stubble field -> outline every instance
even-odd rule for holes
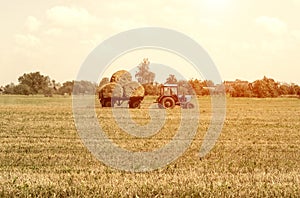
[[[222,132],[215,146],[208,155],[200,159],[198,155],[201,144],[211,118],[210,97],[198,97],[200,108],[200,121],[197,134],[188,150],[179,158],[167,166],[152,172],[140,173],[134,173],[116,170],[106,166],[95,158],[84,146],[76,130],[73,117],[71,97],[59,97],[47,98],[40,96],[10,96],[2,95],[0,99],[0,197],[18,196],[23,197],[62,197],[73,196],[84,197],[88,196],[99,197],[109,196],[118,197],[196,197],[202,196],[209,197],[234,197],[239,196],[246,197],[250,196],[269,197],[300,197],[300,100],[295,98],[254,99],[246,98],[227,98],[227,114]],[[100,108],[97,104],[96,109],[99,122],[114,141],[125,149],[136,151],[147,151],[162,147],[166,143],[175,135],[178,125],[179,107],[167,112],[167,119],[161,131],[150,139],[135,138],[125,133],[116,126],[114,121],[111,117],[112,113],[110,108]],[[147,107],[154,99],[150,97],[145,99],[141,109],[131,110],[132,117],[137,123],[145,124],[149,118]]]

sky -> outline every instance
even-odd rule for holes
[[[12,82],[17,83],[17,78],[25,73],[39,71],[60,83],[75,79],[82,64],[93,49],[102,42],[114,35],[134,28],[151,27],[157,27],[168,28],[185,34],[201,45],[207,52],[214,62],[223,80],[233,80],[238,79],[252,81],[268,76],[280,82],[295,83],[300,84],[300,52],[300,0],[198,0],[146,1],[142,0],[84,1],[59,0],[43,1],[33,0],[19,1],[15,0],[7,1],[0,0],[0,15],[1,32],[0,43],[0,67],[1,71],[0,85],[4,85]],[[128,69],[138,65],[144,57],[148,57],[151,63],[164,64],[173,68],[181,74],[188,70],[185,61],[176,61],[175,55],[162,55],[166,52],[145,51],[141,50],[124,55],[113,61],[105,75],[109,75],[115,69]],[[195,73],[191,68],[186,73],[186,78],[192,78]]]

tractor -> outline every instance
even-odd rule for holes
[[[191,102],[191,95],[187,95],[183,94],[184,95],[178,95],[178,85],[176,84],[164,84],[160,89],[160,95],[157,99],[156,102],[160,108],[171,109],[175,107],[177,105],[181,107],[182,108],[189,109],[194,108],[194,104],[192,103]]]

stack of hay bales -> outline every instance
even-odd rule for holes
[[[131,82],[129,82],[123,86],[123,93],[124,97],[143,97],[145,92],[144,88],[140,83],[133,81]]]
[[[107,98],[118,97],[122,97],[123,95],[123,89],[121,85],[117,83],[113,82],[106,84],[101,87],[100,90],[100,97]]]
[[[130,73],[128,71],[124,70],[120,70],[116,72],[112,75],[112,76],[110,80],[110,82],[114,82],[118,83],[122,86],[123,86],[128,83],[132,81],[132,77]]]
[[[132,81],[132,77],[130,73],[125,70],[121,70],[116,72],[111,76],[110,82],[100,87],[99,96],[101,98],[105,98],[120,97],[118,98],[124,97],[128,98],[133,97],[144,97],[145,91],[143,86],[139,83],[135,81]]]

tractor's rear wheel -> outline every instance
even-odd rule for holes
[[[163,98],[162,103],[163,107],[166,108],[171,108],[171,109],[175,107],[175,100],[174,99],[170,97],[165,97],[167,98]]]

